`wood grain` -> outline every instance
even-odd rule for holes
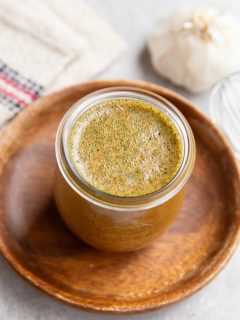
[[[185,99],[169,90],[148,83],[127,81],[93,81],[68,88],[39,100],[10,124],[0,138],[0,248],[4,256],[17,271],[32,283],[54,297],[78,307],[99,311],[129,313],[151,310],[173,303],[190,295],[210,281],[224,266],[232,254],[236,246],[240,232],[240,203],[239,194],[240,180],[236,161],[228,143],[210,121]],[[89,247],[73,236],[65,226],[57,213],[52,194],[53,173],[55,168],[54,141],[57,127],[62,116],[74,102],[86,94],[94,90],[115,85],[130,85],[149,90],[162,95],[171,101],[180,109],[190,122],[197,142],[197,156],[194,171],[186,187],[186,195],[183,207],[175,223],[159,240],[145,249],[133,253],[117,254],[104,253]]]

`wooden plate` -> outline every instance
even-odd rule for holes
[[[8,261],[18,272],[35,285],[51,295],[78,307],[94,310],[112,312],[136,312],[154,309],[173,303],[190,295],[209,282],[224,266],[236,247],[240,228],[239,194],[240,180],[236,161],[229,145],[213,124],[188,101],[175,93],[161,87],[146,83],[127,81],[93,81],[68,88],[39,100],[14,120],[0,137],[0,249]],[[134,253],[120,254],[112,254],[101,252],[87,246],[72,235],[64,225],[55,208],[52,193],[53,174],[55,165],[54,148],[55,133],[61,117],[76,100],[95,90],[113,85],[128,85],[147,89],[164,96],[178,106],[189,121],[193,129],[197,143],[197,157],[194,171],[187,185],[185,202],[182,211],[173,226],[156,242],[147,248]]]

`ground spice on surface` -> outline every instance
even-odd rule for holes
[[[129,98],[114,98],[94,105],[78,117],[72,129],[69,141],[69,151],[71,160],[79,175],[91,185],[97,189],[112,195],[124,197],[134,197],[149,194],[162,188],[170,182],[179,170],[182,160],[182,143],[180,135],[173,122],[162,112],[155,107],[145,101]]]

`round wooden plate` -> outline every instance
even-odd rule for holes
[[[164,88],[147,83],[128,81],[93,81],[68,88],[39,100],[28,109],[20,114],[7,128],[0,138],[0,248],[4,256],[18,272],[35,285],[51,295],[78,307],[100,311],[130,313],[155,309],[173,303],[190,295],[209,282],[224,266],[236,247],[240,228],[240,201],[239,197],[240,181],[236,160],[228,143],[210,121],[184,98]],[[197,143],[197,155],[195,168],[186,188],[186,196],[182,210],[176,221],[160,239],[145,249],[133,253],[119,254],[104,253],[89,247],[73,236],[67,229],[57,213],[52,194],[53,171],[55,167],[54,144],[55,135],[60,119],[72,104],[81,97],[97,89],[117,85],[128,85],[150,90],[167,98],[181,110],[191,124]]]

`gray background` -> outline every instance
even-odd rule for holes
[[[50,298],[30,285],[17,274],[12,269],[2,257],[0,257],[0,320],[10,319],[15,320],[21,319],[28,320],[39,319],[56,320],[77,319],[96,320],[111,319],[168,320],[200,320],[204,319],[233,320],[240,320],[240,247],[223,271],[206,287],[191,297],[179,303],[161,310],[139,315],[116,316],[86,312],[67,306]],[[176,6],[181,5],[184,1],[176,0],[123,0],[119,1],[113,0],[85,0],[84,2],[108,22],[122,37],[126,41],[128,48],[127,52],[112,66],[98,77],[101,78],[119,78],[144,80],[164,85],[179,92],[192,100],[203,110],[207,111],[208,93],[196,96],[191,95],[163,80],[155,73],[150,64],[148,54],[145,48],[145,42],[159,16],[163,15]],[[240,1],[217,1],[217,5],[221,3],[227,8],[240,14]]]

